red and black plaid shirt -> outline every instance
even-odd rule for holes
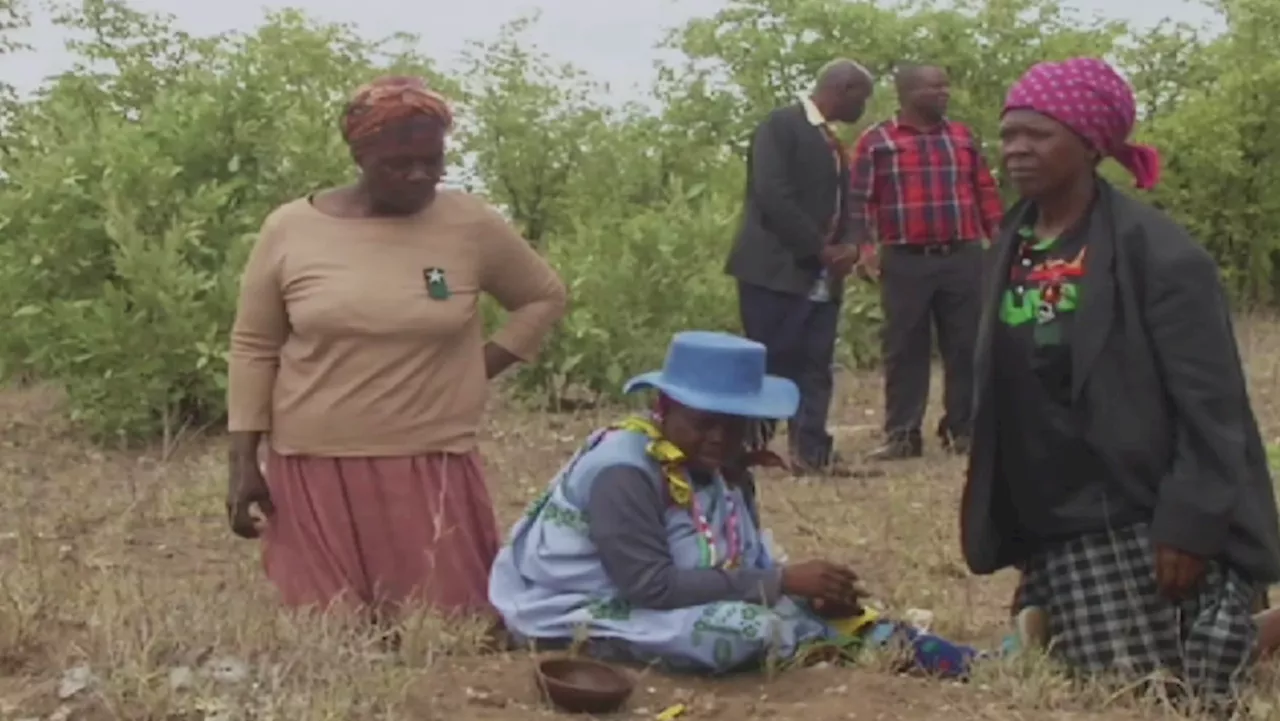
[[[920,130],[893,118],[871,127],[860,137],[854,150],[850,181],[849,210],[852,228],[866,228],[866,240],[877,240],[883,244],[930,244],[995,238],[1003,210],[996,184],[971,131],[961,123],[946,121],[931,130]]]

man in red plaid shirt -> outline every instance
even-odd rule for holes
[[[973,354],[980,313],[980,290],[985,240],[994,239],[1003,211],[997,187],[971,129],[946,117],[949,95],[948,74],[939,67],[913,65],[900,70],[895,80],[901,109],[897,116],[871,127],[860,138],[853,153],[850,200],[851,221],[862,233],[864,270],[880,278],[884,317],[883,342],[886,414],[884,428],[887,442],[871,455],[876,461],[920,457],[923,446],[921,428],[928,398],[931,364],[931,325],[936,325],[945,374],[944,414],[937,431],[944,446],[957,453],[967,453],[970,430]]]

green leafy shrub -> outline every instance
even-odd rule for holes
[[[992,162],[1001,101],[1007,86],[1035,61],[1087,54],[1109,56],[1131,74],[1143,111],[1142,138],[1161,146],[1166,162],[1164,182],[1153,197],[1196,233],[1214,254],[1241,304],[1270,304],[1276,297],[1280,146],[1271,127],[1280,95],[1280,7],[1265,0],[1232,0],[1219,6],[1228,30],[1216,36],[1169,24],[1138,33],[1120,22],[1082,20],[1053,0],[966,0],[887,7],[843,0],[732,0],[720,13],[673,30],[665,43],[676,59],[662,67],[647,104],[619,107],[581,70],[555,63],[523,39],[531,19],[516,19],[495,41],[470,47],[457,78],[441,76],[408,36],[372,43],[347,26],[319,23],[293,10],[270,15],[248,35],[199,37],[180,31],[166,18],[135,11],[123,0],[81,0],[57,6],[54,21],[78,38],[68,47],[81,62],[26,100],[0,89],[0,379],[49,379],[67,386],[73,416],[99,440],[122,442],[168,436],[223,419],[225,354],[240,270],[261,220],[279,203],[349,179],[353,170],[335,127],[342,102],[354,86],[387,69],[424,74],[459,102],[455,160],[563,274],[572,294],[571,311],[539,359],[511,378],[510,389],[535,403],[609,399],[628,375],[659,364],[670,334],[686,328],[737,329],[735,289],[721,269],[738,224],[747,138],[754,124],[774,106],[794,100],[823,62],[851,53],[879,74],[908,59],[946,65],[953,78],[952,116],[975,127]],[[875,288],[853,282],[846,300],[839,355],[846,365],[874,364],[880,316]],[[0,54],[21,50],[26,4],[0,0]],[[893,112],[892,87],[882,81],[863,126]],[[498,323],[502,311],[486,302],[487,322]]]

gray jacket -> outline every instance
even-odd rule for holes
[[[837,206],[845,207],[849,180],[848,162],[834,163],[831,148],[821,129],[811,124],[800,102],[774,110],[758,127],[751,142],[741,224],[725,272],[742,282],[789,294],[804,295],[810,293],[822,269],[820,256],[829,236],[847,242],[851,240],[847,212],[840,212],[833,237],[828,230]],[[842,283],[833,283],[833,296],[839,298]]]

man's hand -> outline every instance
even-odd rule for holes
[[[859,259],[859,250],[857,246],[846,244],[827,245],[823,250],[821,257],[824,266],[833,278],[846,278],[853,270]]]
[[[1157,545],[1155,551],[1155,568],[1157,585],[1161,593],[1171,600],[1183,600],[1192,594],[1203,580],[1208,565],[1203,558],[1167,546]]]
[[[859,277],[868,281],[875,282],[879,280],[880,276],[880,257],[879,253],[874,245],[867,245],[862,247],[855,269]]]

